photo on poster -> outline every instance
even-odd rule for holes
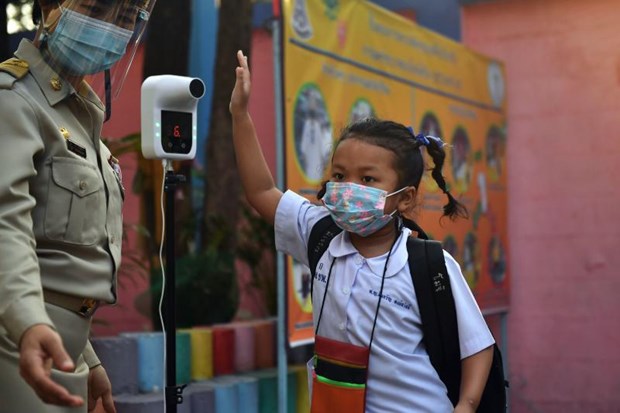
[[[506,274],[506,260],[505,251],[500,238],[498,234],[496,234],[490,238],[488,249],[489,269],[489,273],[494,283],[500,284],[504,281]]]
[[[445,141],[444,137],[442,135],[442,130],[440,122],[437,116],[432,112],[428,111],[423,115],[418,131],[415,133],[421,133],[427,136],[433,136],[441,138]],[[436,192],[439,188],[435,180],[431,177],[430,173],[424,173],[422,181],[423,183],[424,189],[430,192]],[[426,152],[427,151],[422,151],[425,158],[425,164],[430,166],[433,165],[432,161]]]
[[[457,242],[455,238],[452,234],[448,234],[444,239],[442,243],[442,246],[444,250],[448,252],[451,256],[457,259],[458,255],[458,246]]]
[[[506,151],[506,140],[505,135],[501,128],[493,124],[489,129],[487,133],[485,145],[486,152],[485,156],[489,180],[492,182],[497,182],[505,171]]]
[[[310,39],[313,35],[313,29],[309,17],[307,9],[306,0],[297,0],[292,14],[291,15],[291,25],[295,34],[302,40],[306,40]]]
[[[310,184],[318,184],[322,179],[331,153],[333,140],[332,133],[332,126],[323,96],[317,85],[312,83],[305,83],[297,93],[293,115],[294,139],[296,159],[303,175]]]
[[[473,166],[473,160],[471,144],[466,130],[462,127],[457,127],[452,137],[450,154],[451,160],[451,166],[454,185],[457,193],[465,193],[469,188]]]
[[[425,134],[423,135],[428,135],[438,137],[444,139],[443,134],[442,136],[442,131],[438,117],[432,112],[427,112],[423,117],[419,128],[419,132]]]
[[[293,275],[293,290],[295,293],[295,298],[303,312],[309,313],[312,311],[311,292],[311,272],[309,267],[294,259],[292,259]]]
[[[506,88],[505,81],[502,68],[498,62],[493,61],[489,63],[487,70],[487,81],[489,94],[493,103],[496,108],[500,108],[504,103],[506,96]]]
[[[349,115],[349,123],[354,123],[364,119],[371,118],[375,118],[376,114],[374,109],[372,105],[367,99],[363,98],[358,98],[354,103],[351,108]]]
[[[465,279],[466,279],[471,289],[474,290],[478,282],[480,274],[479,246],[476,235],[472,232],[467,232],[463,245],[463,252],[461,260],[461,265]]]

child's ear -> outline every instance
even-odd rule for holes
[[[416,199],[417,191],[415,187],[409,185],[406,189],[402,191],[398,205],[398,211],[401,213],[405,213],[409,212],[413,210],[416,204]]]

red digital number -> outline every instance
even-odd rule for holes
[[[181,136],[180,126],[179,125],[175,125],[173,129],[173,136],[176,138],[180,138]]]

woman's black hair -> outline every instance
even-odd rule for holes
[[[395,160],[394,166],[399,178],[399,187],[412,186],[418,189],[425,169],[421,146],[425,146],[428,153],[432,159],[434,165],[431,171],[431,175],[448,199],[448,203],[443,208],[443,215],[453,220],[459,217],[467,218],[468,214],[465,206],[456,200],[449,192],[445,179],[442,174],[442,169],[446,155],[443,142],[439,139],[421,135],[415,136],[410,128],[396,122],[371,118],[367,118],[351,124],[344,128],[335,146],[334,151],[343,140],[356,139],[389,150],[394,154]],[[317,195],[318,199],[322,198],[325,193],[325,181]]]

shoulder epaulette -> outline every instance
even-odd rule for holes
[[[4,72],[10,74],[14,78],[7,82],[0,81],[0,88],[11,88],[14,82],[22,78],[27,74],[29,70],[29,66],[27,62],[23,60],[16,58],[11,58],[1,63],[0,64],[0,72]]]

